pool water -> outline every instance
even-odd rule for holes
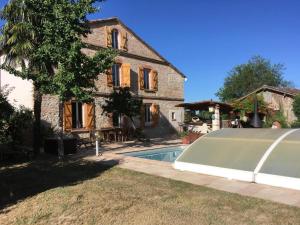
[[[149,150],[141,151],[136,152],[124,153],[124,155],[141,158],[154,160],[170,162],[174,162],[182,152],[183,150],[183,146],[172,146],[174,147],[161,148]]]

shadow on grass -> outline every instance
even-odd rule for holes
[[[0,166],[0,212],[5,208],[21,200],[53,188],[74,185],[89,179],[99,176],[100,174],[119,163],[116,161],[111,161],[91,162],[80,160],[67,160],[60,162],[56,159],[41,159],[26,163],[9,166],[10,165]]]

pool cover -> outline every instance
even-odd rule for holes
[[[292,188],[300,190],[300,130],[286,129],[223,129],[206,135],[200,138],[188,147],[184,151],[177,159],[173,166],[177,169],[191,171],[211,175],[252,182],[262,183],[277,186]]]

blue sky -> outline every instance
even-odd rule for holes
[[[227,74],[234,66],[245,62],[254,55],[260,55],[270,60],[274,63],[283,63],[286,67],[285,78],[294,82],[295,86],[300,88],[300,0],[253,0],[249,1],[243,0],[189,0],[183,1],[175,0],[153,0],[149,1],[131,0],[108,0],[101,5],[101,11],[89,18],[103,18],[117,16],[163,56],[187,75],[188,79],[185,85],[185,101],[193,101],[216,98],[215,94],[222,85]],[[0,7],[8,1],[1,0]]]

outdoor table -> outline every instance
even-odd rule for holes
[[[110,140],[110,134],[113,134],[114,136],[115,142],[117,141],[117,137],[119,132],[123,130],[122,129],[121,127],[104,127],[106,128],[102,128],[98,130],[103,133],[104,139],[105,141],[109,142]]]

